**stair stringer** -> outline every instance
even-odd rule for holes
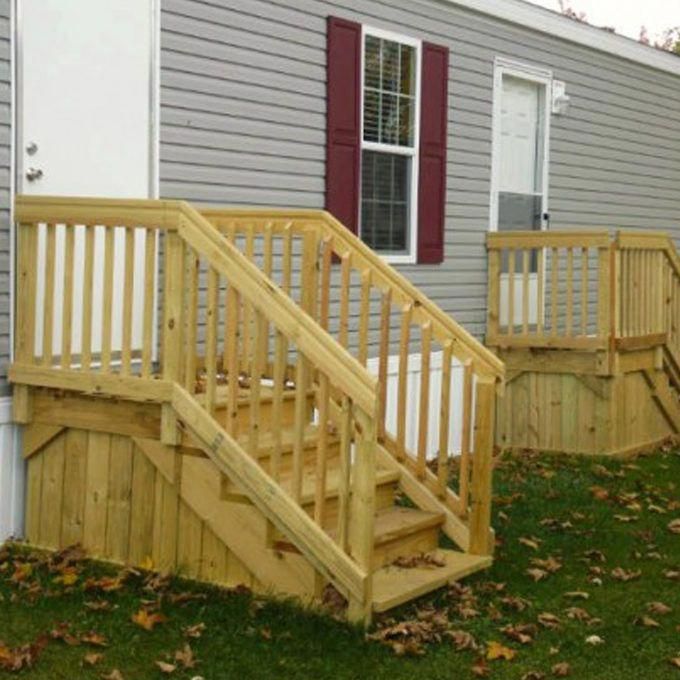
[[[209,460],[196,459],[214,467],[215,473],[227,475],[253,503],[254,507],[239,508],[243,511],[259,512],[286,536],[321,577],[335,586],[350,602],[350,611],[360,611],[370,597],[369,578],[349,556],[340,550],[336,544],[274,481],[241,447],[187,391],[175,383],[173,391],[172,406],[183,427],[187,429],[201,446]],[[196,505],[204,502],[199,492],[182,490],[182,494],[188,492]],[[252,558],[243,560],[245,565],[255,573]],[[193,463],[188,467],[195,472],[201,469]],[[238,531],[241,538],[244,528],[241,524]]]
[[[652,392],[652,397],[657,404],[675,434],[680,433],[680,402],[672,389],[668,383],[668,374],[662,371],[654,371],[646,370],[642,372]]]
[[[209,459],[186,455],[181,456],[181,465],[176,470],[174,449],[156,440],[137,438],[134,442],[189,507],[248,569],[266,589],[310,599],[314,595],[315,583],[314,571],[306,560],[297,554],[280,554],[268,548],[266,522],[262,514],[254,507],[221,500],[221,477],[219,471]]]

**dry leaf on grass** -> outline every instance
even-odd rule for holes
[[[643,615],[643,616],[636,618],[634,622],[637,625],[650,628],[659,628],[660,624],[656,620],[651,617],[647,615]]]
[[[536,671],[530,671],[522,676],[521,680],[545,680],[546,676],[544,673]]]
[[[166,621],[167,619],[163,614],[156,612],[151,613],[146,609],[143,608],[131,616],[131,620],[139,626],[148,631],[152,631],[155,625]]]
[[[586,600],[590,598],[589,593],[582,591],[570,591],[563,594],[564,597],[570,599],[577,599]]]
[[[524,572],[528,575],[536,582],[540,581],[544,579],[548,576],[548,572],[542,569],[538,568],[529,568]]]
[[[114,669],[109,673],[101,676],[102,680],[124,680],[124,677],[118,669]]]
[[[560,625],[560,621],[558,617],[551,613],[546,612],[538,614],[538,620],[540,624],[546,628],[551,629],[557,629]]]
[[[668,530],[672,533],[676,534],[680,534],[680,518],[671,521],[668,525]]]
[[[534,624],[519,624],[515,625],[509,624],[501,628],[501,632],[510,639],[524,645],[533,643],[538,630]]]
[[[651,613],[663,616],[668,614],[673,611],[671,607],[662,602],[650,602],[647,606],[647,610]]]
[[[80,640],[85,643],[94,646],[104,647],[108,646],[108,642],[106,637],[94,631],[90,631],[80,636]]]
[[[167,662],[157,660],[155,663],[156,665],[163,674],[169,674],[173,673],[177,670],[177,666]]]
[[[86,654],[83,658],[84,664],[91,666],[97,665],[99,663],[103,660],[104,656],[102,653],[91,652]]]
[[[571,675],[571,668],[569,663],[565,662],[561,662],[554,665],[551,670],[553,675],[556,677],[566,677]]]
[[[615,579],[624,582],[626,582],[640,578],[642,574],[641,570],[627,570],[621,567],[617,567],[611,571],[611,576]]]
[[[675,667],[679,669],[680,669],[680,656],[678,656],[670,659],[669,660],[670,664]]]
[[[183,633],[185,637],[194,638],[200,638],[202,634],[206,629],[206,625],[202,622],[191,626],[189,626],[183,629]]]
[[[501,659],[510,661],[515,657],[517,652],[513,649],[506,646],[496,641],[492,641],[487,644],[486,660],[499,660]]]
[[[41,653],[48,643],[48,636],[42,635],[33,642],[12,648],[8,647],[0,640],[0,669],[10,671],[19,671],[23,669],[32,667]]]
[[[595,635],[591,635],[586,638],[585,643],[594,646],[598,646],[604,644],[604,639],[599,636]]]
[[[471,672],[478,677],[487,677],[491,670],[486,661],[483,657],[480,657],[471,668]]]
[[[457,651],[472,650],[476,650],[478,646],[474,637],[469,632],[461,630],[454,630],[452,631],[447,631],[443,634],[451,640]]]

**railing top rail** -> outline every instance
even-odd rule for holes
[[[431,319],[435,336],[444,336],[453,341],[453,354],[459,358],[472,359],[477,370],[500,379],[504,374],[504,364],[491,351],[486,348],[395,269],[388,264],[363,242],[326,211],[310,209],[288,210],[284,209],[227,207],[217,208],[199,208],[202,215],[211,220],[243,219],[247,218],[273,220],[303,220],[317,222],[327,235],[331,235],[347,250],[362,261],[362,268],[370,267],[377,286],[384,286],[400,293],[401,297],[408,300]]]
[[[607,248],[611,243],[610,231],[600,230],[575,231],[563,230],[561,231],[525,231],[503,232],[491,232],[487,234],[487,248],[491,250],[500,249],[525,249],[549,247],[574,247]]]
[[[42,222],[49,223],[94,224],[106,226],[143,226],[150,228],[177,229],[180,211],[181,202],[172,200],[133,199],[93,198],[55,196],[40,196],[18,195],[15,199],[15,221],[22,223]]]

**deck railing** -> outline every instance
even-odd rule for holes
[[[314,211],[285,212],[272,210],[205,209],[201,213],[269,276],[345,348],[349,350],[361,365],[369,368],[377,375],[378,399],[377,437],[387,450],[423,482],[462,519],[483,528],[473,533],[472,548],[485,553],[491,549],[488,543],[491,439],[496,386],[503,373],[502,363],[410,283],[326,212]],[[451,452],[459,453],[457,494],[449,488]],[[418,363],[420,379],[414,379],[411,370]],[[430,460],[436,460],[436,475],[427,467]],[[411,413],[417,414],[409,427]]]
[[[543,348],[608,351],[625,347],[664,346],[675,355],[680,351],[680,259],[672,242],[666,235],[656,232],[608,231],[590,232],[585,231],[553,232],[534,232],[495,233],[488,236],[489,277],[487,343],[490,347]]]

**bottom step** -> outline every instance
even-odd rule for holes
[[[443,566],[426,565],[405,568],[393,565],[388,565],[376,571],[373,577],[373,611],[382,612],[433,591],[450,583],[488,567],[492,564],[492,557],[472,555],[451,550],[438,550],[432,554]]]

